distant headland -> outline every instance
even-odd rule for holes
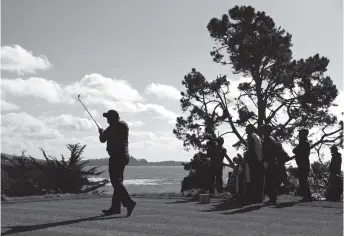
[[[128,166],[181,166],[182,164],[182,162],[176,161],[167,161],[153,162],[149,162],[145,159],[138,159],[131,156],[129,162]],[[108,158],[101,158],[97,159],[86,159],[82,161],[88,161],[87,166],[107,166],[108,164]],[[9,158],[13,157],[13,155],[5,154],[6,153],[1,153],[1,156],[4,156]],[[37,159],[38,161],[42,159]]]

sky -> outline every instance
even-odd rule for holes
[[[154,0],[137,1],[91,0],[56,1],[34,0],[27,1],[11,0],[1,0],[1,152],[12,154],[19,154],[25,149],[27,154],[41,159],[40,146],[51,155],[69,154],[65,144],[74,143],[87,144],[84,156],[88,158],[100,158],[107,157],[104,144],[99,143],[97,128],[77,99],[78,93],[101,127],[106,128],[106,121],[101,114],[109,109],[117,109],[122,119],[130,125],[129,150],[132,156],[153,161],[171,160],[184,161],[191,159],[194,153],[183,151],[182,142],[176,139],[172,132],[176,117],[182,114],[179,103],[182,79],[194,67],[210,80],[215,79],[218,74],[225,74],[235,84],[244,79],[241,75],[232,75],[230,66],[222,66],[212,62],[210,52],[215,43],[210,37],[206,27],[211,18],[220,17],[236,5],[251,5],[257,10],[264,11],[288,32],[292,34],[293,54],[295,59],[306,58],[317,53],[330,59],[327,74],[342,92],[343,87],[343,9],[341,0],[327,0],[282,1],[270,0],[250,1],[246,0],[216,1],[162,1]],[[224,143],[230,155],[236,152],[231,146],[233,139],[228,137]],[[344,103],[342,93],[339,100]]]

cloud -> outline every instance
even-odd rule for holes
[[[15,111],[20,109],[21,108],[17,105],[10,102],[5,101],[4,99],[1,99],[1,111]]]
[[[51,127],[68,131],[76,131],[74,130],[80,131],[93,130],[97,129],[95,124],[92,120],[84,118],[76,117],[72,115],[68,114],[63,114],[56,117],[54,116],[45,117],[43,116],[39,118],[50,127]]]
[[[44,79],[46,78],[30,77],[26,79],[19,78],[15,79],[2,78],[2,91],[6,94],[19,97],[33,97],[45,100],[46,102],[51,103],[75,104],[77,101],[77,97],[80,93],[82,102],[87,106],[90,105],[102,105],[109,109],[115,109],[120,112],[135,113],[149,112],[151,111],[156,113],[160,116],[154,117],[157,119],[163,119],[168,120],[168,123],[174,123],[177,116],[177,114],[167,109],[161,105],[149,103],[144,103],[144,99],[137,90],[132,87],[129,83],[123,80],[113,79],[105,77],[99,74],[93,73],[94,74],[85,75],[81,80],[64,85],[59,84],[55,81]]]
[[[77,82],[71,83],[67,85],[61,85],[55,81],[49,80],[43,78],[31,77],[25,80],[20,78],[14,79],[2,79],[2,90],[6,93],[24,97],[30,96],[46,100],[47,102],[54,103],[75,103],[79,94],[81,95],[81,100],[90,104],[103,104],[104,100],[107,104],[110,101],[114,101],[118,103],[130,103],[133,101],[142,101],[143,99],[135,89],[131,88],[130,84],[123,80],[118,80],[104,77],[98,74],[90,74],[92,75],[87,75]]]
[[[165,99],[180,100],[181,96],[179,91],[175,88],[172,86],[168,85],[151,83],[151,84],[146,87],[145,92],[147,94],[152,94],[156,95],[159,99]]]
[[[93,117],[94,118],[96,118],[100,116],[99,112],[96,110],[92,109],[88,109],[88,110],[91,114]],[[87,111],[84,111],[84,116],[89,117],[90,116]]]
[[[139,120],[137,121],[127,121],[128,126],[131,127],[140,127],[144,125],[145,123]]]
[[[135,151],[144,150],[149,151],[148,156],[154,157],[158,157],[162,160],[183,160],[185,161],[191,158],[192,155],[183,149],[182,142],[177,139],[171,132],[167,133],[168,132],[159,132],[155,133],[150,131],[134,131],[129,134],[130,141],[129,150],[135,149]],[[142,154],[134,152],[135,157],[142,157]],[[169,156],[171,158],[165,158]]]
[[[1,128],[1,137],[13,137],[13,142],[17,142],[16,137],[23,139],[31,139],[35,140],[50,139],[56,139],[63,138],[63,135],[57,130],[49,127],[42,121],[26,113],[23,112],[19,113],[11,113],[2,115]]]
[[[137,90],[132,88],[130,84],[126,80],[113,79],[105,77],[99,74],[94,73],[89,75],[84,76],[81,80],[68,85],[64,88],[67,93],[73,96],[81,95],[83,99],[84,98],[89,101],[93,100],[97,101],[100,99],[104,100],[127,101],[142,101],[143,99]]]
[[[166,109],[165,107],[161,105],[154,104],[148,103],[150,104],[138,104],[142,111],[153,111],[159,115],[161,115],[155,118],[162,119],[166,119],[170,122],[173,121],[174,123],[178,115],[175,113],[171,111]]]
[[[14,79],[2,79],[2,83],[1,87],[3,92],[10,94],[13,96],[24,97],[30,97],[28,96],[39,98],[51,103],[72,103],[76,101],[76,99],[73,99],[70,95],[66,94],[63,88],[55,81],[45,79],[43,78],[31,77],[25,80],[20,78]]]
[[[47,70],[52,66],[47,57],[43,55],[38,56],[34,56],[32,52],[27,50],[23,48],[19,45],[14,45],[12,46],[1,46],[1,70],[7,71],[14,72],[21,75],[25,73],[34,73],[38,70]]]

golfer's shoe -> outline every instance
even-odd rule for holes
[[[118,211],[116,211],[112,209],[107,209],[109,210],[102,210],[102,213],[106,215],[110,215],[121,214],[121,211],[116,210]]]
[[[127,217],[130,217],[137,203],[134,201],[127,207]]]

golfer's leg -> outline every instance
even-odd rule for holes
[[[120,213],[121,209],[121,205],[120,201],[116,198],[116,194],[118,189],[116,180],[118,179],[118,178],[115,172],[112,171],[110,174],[110,180],[114,189],[113,195],[112,198],[112,204],[110,209],[115,212]]]
[[[123,204],[123,206],[127,207],[133,203],[133,201],[130,197],[128,192],[123,184],[124,172],[124,166],[120,166],[122,167],[118,167],[118,176],[116,184],[118,192],[118,195],[116,195],[116,202],[117,200]]]

